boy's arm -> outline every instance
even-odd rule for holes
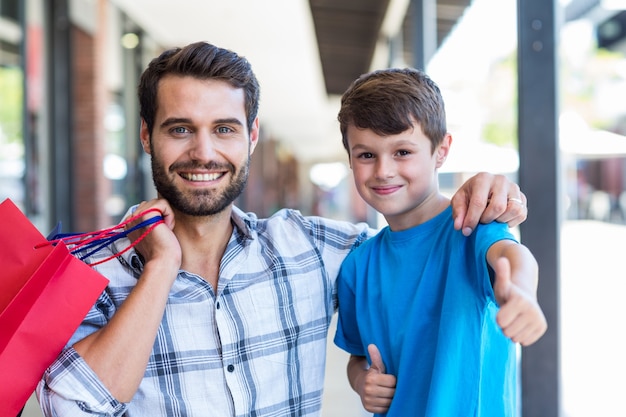
[[[367,347],[373,365],[369,366],[366,357],[362,356],[351,355],[348,362],[347,371],[350,384],[354,391],[358,393],[365,409],[370,412],[379,414],[387,412],[395,393],[396,379],[394,375],[385,374],[385,368],[380,353],[375,345],[371,344]]]
[[[496,318],[505,335],[515,342],[525,346],[531,345],[539,339],[547,330],[547,322],[537,300],[538,272],[538,266],[534,257],[526,247],[511,240],[502,240],[493,244],[487,252],[487,261],[495,272],[494,292],[500,308]]]

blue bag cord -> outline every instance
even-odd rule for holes
[[[83,260],[94,254],[100,250],[118,240],[126,237],[132,232],[163,220],[162,216],[155,216],[141,222],[129,229],[117,232],[112,235],[95,240],[74,250],[70,249],[70,252],[74,255],[81,253],[77,258]],[[46,238],[48,241],[58,240],[62,240],[83,235],[83,233],[61,233],[61,222],[59,222]]]

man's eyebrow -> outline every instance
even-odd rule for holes
[[[161,128],[169,127],[170,126],[180,124],[193,124],[192,120],[187,118],[180,118],[172,117],[174,118],[169,118],[163,121],[160,125]],[[221,119],[216,119],[212,124],[233,124],[241,126],[245,125],[238,119],[236,118],[223,118]]]
[[[172,125],[181,124],[191,124],[192,122],[190,119],[186,118],[169,118],[165,120],[160,124],[161,129],[162,128],[167,127]]]
[[[214,124],[235,124],[241,126],[243,126],[243,124],[239,119],[235,118],[225,118],[221,119],[218,119],[214,121]]]

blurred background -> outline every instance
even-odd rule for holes
[[[620,328],[624,317],[626,213],[626,2],[617,0],[189,0],[0,0],[0,201],[10,197],[45,235],[60,221],[64,231],[91,231],[116,223],[128,206],[154,196],[148,159],[142,153],[138,137],[137,79],[149,61],[164,49],[204,39],[248,57],[261,83],[261,142],[254,153],[248,187],[236,205],[265,217],[281,207],[295,207],[305,213],[379,225],[379,216],[367,208],[355,192],[336,120],[340,96],[354,78],[372,69],[394,66],[424,68],[441,87],[447,107],[448,127],[454,139],[451,155],[439,174],[443,191],[451,195],[466,178],[480,171],[503,174],[518,182],[529,199],[529,218],[516,232],[535,254],[541,269],[539,296],[551,328],[541,341],[521,353],[522,415],[548,417],[626,416],[623,392],[626,387],[626,362]],[[345,355],[330,343],[324,417],[366,416],[345,378]],[[40,416],[34,397],[23,415]]]

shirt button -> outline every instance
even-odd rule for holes
[[[219,300],[216,304],[216,308],[219,309],[220,309],[220,304]]]
[[[131,259],[131,266],[135,269],[140,269],[141,265],[141,261],[139,260],[137,256],[133,256]]]
[[[233,372],[235,368],[234,365],[231,364],[227,366],[227,371],[232,373]]]

